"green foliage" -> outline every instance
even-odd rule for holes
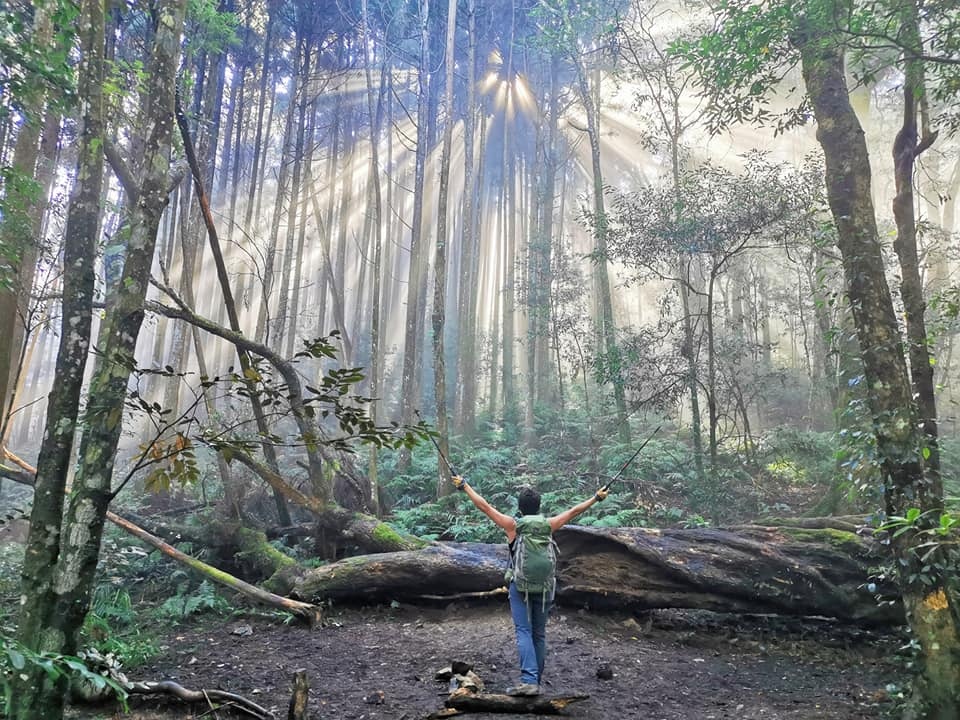
[[[823,0],[788,1],[770,0],[760,3],[749,0],[723,0],[713,7],[716,17],[713,30],[696,39],[680,39],[673,44],[670,52],[683,58],[697,72],[701,93],[708,98],[707,124],[715,133],[737,121],[773,125],[778,132],[808,121],[811,114],[805,94],[785,84],[792,68],[799,63],[799,48],[814,43],[830,45],[851,56],[850,67],[859,85],[875,85],[892,67],[902,71],[904,59],[922,53],[928,91],[944,110],[938,120],[952,132],[960,126],[960,114],[956,110],[955,98],[960,89],[960,72],[955,62],[960,43],[960,18],[953,3],[938,2],[922,5],[922,48],[911,47],[910,17],[918,11],[909,3],[891,3],[886,0],[870,0],[844,4]],[[772,113],[768,102],[775,93],[780,99],[794,97],[794,106],[781,113]]]
[[[110,691],[121,703],[125,711],[127,692],[115,679],[90,668],[83,658],[52,653],[37,653],[27,648],[12,638],[4,635],[0,637],[0,681],[3,685],[4,699],[4,716],[9,717],[11,713],[12,693],[12,684],[11,679],[15,673],[22,673],[29,665],[41,669],[51,681],[68,678],[76,679],[99,691]]]
[[[239,21],[234,13],[221,11],[217,0],[188,0],[187,9],[187,31],[185,35],[187,41],[186,56],[203,52],[217,54],[237,45],[239,41],[236,31]]]
[[[676,187],[671,184],[644,186],[631,193],[615,193],[611,224],[610,255],[631,267],[649,272],[662,275],[682,257],[699,256],[711,264],[710,271],[716,275],[733,256],[763,240],[764,244],[788,243],[804,236],[818,224],[823,206],[819,185],[809,182],[808,173],[774,161],[762,152],[749,152],[744,157],[744,170],[738,173],[707,163],[682,171]]]
[[[179,620],[198,614],[209,612],[216,614],[228,614],[232,609],[228,601],[218,593],[216,586],[204,579],[199,585],[193,588],[186,581],[180,584],[174,597],[169,598],[157,609],[157,613],[161,618]]]
[[[39,186],[32,176],[24,174],[15,167],[0,167],[0,187],[5,188],[0,200],[0,289],[13,289],[17,280],[17,275],[23,254],[29,244],[33,242],[31,214],[36,211],[39,198]]]
[[[781,114],[772,113],[769,107],[769,96],[773,88],[782,88],[781,80],[799,60],[799,55],[790,40],[791,33],[795,32],[798,18],[809,4],[799,7],[796,3],[782,2],[753,3],[748,0],[724,0],[715,7],[717,18],[714,31],[695,39],[680,39],[672,45],[670,52],[683,58],[697,72],[699,89],[710,99],[705,117],[708,128],[713,134],[736,122],[773,123],[780,131],[805,122],[808,112],[802,103]]]
[[[916,507],[910,507],[903,516],[890,516],[880,524],[879,531],[889,534],[883,542],[888,543],[895,542],[907,551],[899,553],[896,568],[902,584],[912,587],[933,587],[938,579],[955,577],[960,567],[960,555],[956,533],[960,523],[960,515],[947,511],[933,510],[925,512]]]
[[[158,654],[158,649],[153,638],[142,630],[150,625],[143,620],[135,609],[128,590],[112,585],[99,585],[95,590],[91,606],[81,631],[84,644],[93,648],[102,655],[113,655],[125,666],[135,666],[143,663]]]
[[[530,17],[535,23],[537,31],[530,39],[535,46],[547,51],[557,51],[576,62],[582,62],[589,57],[589,51],[609,43],[615,31],[618,15],[626,11],[628,3],[623,0],[543,0],[530,9]]]
[[[38,0],[24,5],[6,4],[0,11],[0,96],[15,109],[26,114],[31,121],[37,121],[38,102],[47,92],[56,103],[61,102],[68,107],[76,84],[68,54],[73,42],[80,4],[63,0]],[[38,37],[36,22],[43,12],[51,29],[49,38]],[[21,8],[27,8],[31,12],[23,12]]]
[[[307,431],[289,439],[273,432],[262,438],[223,433],[219,428],[208,428],[203,435],[203,441],[229,458],[232,450],[255,451],[264,440],[277,445],[315,447],[321,444],[331,449],[353,452],[357,444],[387,449],[410,449],[428,436],[429,428],[423,423],[407,426],[396,423],[378,425],[367,411],[373,399],[355,393],[356,385],[365,379],[361,367],[327,367],[320,373],[317,381],[303,385],[301,410],[306,421],[316,421],[317,431]],[[249,367],[239,373],[231,369],[224,377],[202,378],[204,388],[216,385],[226,388],[228,394],[246,398],[256,397],[274,427],[292,415],[291,390],[280,371],[261,357],[253,357]],[[303,348],[294,355],[294,364],[305,377],[314,376],[316,362],[334,360],[340,355],[335,342],[340,333],[334,332],[327,336],[303,341]]]
[[[757,442],[758,461],[764,465],[764,469],[774,478],[790,483],[798,483],[810,485],[821,484],[829,484],[835,476],[837,461],[836,451],[837,439],[833,433],[821,433],[799,429],[789,426],[781,426],[765,432]]]
[[[24,547],[20,543],[8,542],[0,545],[0,598],[19,598],[21,587],[21,577],[20,573],[24,554]],[[19,609],[18,604],[12,602],[0,604],[0,624],[14,622]]]
[[[879,502],[883,495],[883,479],[881,471],[881,460],[877,451],[876,438],[869,421],[871,417],[866,399],[857,398],[849,401],[841,413],[844,425],[838,433],[840,442],[834,455],[851,491],[862,498]],[[862,375],[849,381],[859,383],[863,381]]]

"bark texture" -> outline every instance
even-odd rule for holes
[[[73,439],[90,337],[96,246],[98,236],[103,166],[99,145],[103,136],[104,15],[102,2],[86,1],[82,3],[79,32],[82,56],[77,92],[85,99],[79,142],[75,184],[70,201],[64,240],[64,263],[62,322],[53,389],[48,399],[47,416],[37,475],[36,493],[22,571],[21,612],[16,636],[27,647],[34,651],[60,650],[66,641],[64,627],[51,627],[51,617],[55,617],[59,589],[56,576],[61,547],[67,471],[72,458]],[[55,720],[62,716],[64,683],[52,681],[39,667],[33,666],[16,675],[10,717],[27,720],[39,717]]]
[[[33,647],[69,655],[75,654],[79,631],[88,610],[111,491],[112,470],[122,427],[122,417],[150,273],[160,216],[167,203],[173,115],[173,97],[187,0],[171,0],[158,4],[152,54],[147,70],[150,103],[142,110],[140,131],[145,140],[137,201],[131,208],[122,277],[109,303],[99,339],[99,361],[91,381],[74,486],[65,518],[61,522],[63,490],[72,441],[72,422],[77,416],[77,405],[51,403],[51,417],[58,423],[47,435],[60,437],[54,452],[59,468],[41,468],[31,529],[49,534],[44,552],[51,565],[24,583],[23,603],[24,611],[18,632]],[[84,159],[78,167],[77,194],[84,194],[85,237],[95,241],[100,208],[99,175],[102,171],[102,81],[104,42],[104,20],[102,3],[85,3],[84,54],[86,64],[81,95],[92,123],[85,125]],[[63,713],[63,680],[52,683],[41,672],[41,677],[26,680],[16,701],[15,718],[57,720]],[[84,286],[76,299],[65,293],[63,338],[71,347],[61,348],[61,354],[85,350],[81,325],[89,322],[90,294]],[[65,259],[67,274],[81,273],[95,255],[91,252],[85,259]],[[67,374],[82,375],[83,359],[78,356]]]
[[[827,196],[837,230],[848,295],[859,342],[884,486],[886,510],[890,516],[904,516],[909,508],[936,510],[942,504],[936,474],[927,475],[921,455],[919,426],[932,414],[929,406],[916,411],[899,329],[886,277],[871,191],[871,169],[863,130],[852,107],[846,80],[842,44],[828,21],[801,20],[791,40],[801,53],[803,74],[818,126],[817,137],[825,153]],[[891,544],[898,562],[899,581],[909,622],[920,645],[920,672],[908,717],[939,720],[960,717],[960,635],[955,597],[948,590],[947,564],[938,551],[927,560],[923,549],[916,546],[926,538],[918,533],[899,533]],[[923,307],[905,294],[904,300],[914,323],[922,319]],[[903,152],[917,152],[918,146],[901,131],[897,146]],[[907,216],[898,217],[898,230],[912,233]],[[906,113],[907,135],[914,131],[909,126],[915,121]],[[902,203],[905,190],[901,185],[896,203]],[[910,254],[900,235],[901,251]]]
[[[452,694],[445,702],[445,707],[465,712],[503,713],[514,714],[559,715],[571,704],[578,701],[588,699],[589,695],[582,694],[551,698],[542,696],[530,697],[517,697],[501,694],[478,694],[463,691]]]
[[[839,530],[757,526],[726,529],[669,530],[568,527],[559,531],[558,602],[620,609],[697,608],[718,611],[828,616],[865,624],[883,624],[902,621],[902,609],[896,605],[878,605],[873,596],[862,587],[880,556],[878,549],[855,533]],[[506,546],[475,543],[436,544],[423,550],[356,557],[310,571],[296,585],[294,596],[316,602],[325,599],[364,601],[449,597],[492,591],[502,586],[507,562]]]

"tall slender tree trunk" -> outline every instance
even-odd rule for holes
[[[285,127],[273,211],[265,256],[262,281],[261,296],[254,338],[269,345],[273,327],[269,324],[271,298],[274,286],[277,255],[282,254],[285,249],[281,244],[280,229],[284,216],[289,223],[293,202],[289,195],[288,180],[294,148],[294,124],[295,113],[292,106],[286,114]],[[295,72],[289,79],[289,97],[296,98],[301,78]],[[287,201],[286,213],[284,212],[285,200]]]
[[[298,31],[296,74],[300,79],[297,83],[298,94],[291,97],[292,101],[288,111],[289,115],[296,115],[296,136],[293,142],[291,156],[292,174],[288,197],[283,262],[281,272],[281,280],[278,299],[278,308],[273,335],[278,348],[284,348],[288,322],[296,327],[289,316],[290,298],[293,270],[296,266],[298,254],[295,249],[304,152],[304,146],[306,131],[306,118],[310,64],[312,53],[310,35]]]
[[[346,314],[346,299],[347,284],[346,279],[349,220],[353,199],[355,145],[354,138],[355,114],[351,108],[344,108],[342,142],[345,171],[343,175],[337,221],[337,234],[336,259],[333,268],[336,284],[340,289],[340,297],[336,299],[335,306],[339,307],[340,316],[339,320],[342,336],[344,362],[349,364],[353,362],[353,346],[350,319]]]
[[[708,410],[709,449],[711,472],[711,485],[715,487],[719,479],[717,474],[718,468],[718,436],[719,410],[717,401],[718,387],[716,349],[715,319],[714,314],[716,277],[711,267],[707,282],[706,293],[706,310],[705,315],[706,325],[707,359],[706,395]]]
[[[430,80],[430,41],[429,22],[430,0],[422,0],[419,7],[420,53],[417,77],[418,98],[417,109],[417,140],[415,158],[413,213],[411,223],[409,267],[406,300],[406,317],[400,398],[401,422],[408,423],[413,420],[413,412],[419,403],[418,357],[421,351],[420,338],[424,320],[419,311],[419,298],[423,281],[421,274],[423,223],[426,159],[430,137],[428,115]]]
[[[367,108],[370,121],[370,209],[372,216],[373,250],[371,305],[369,382],[371,402],[369,413],[374,422],[378,422],[382,368],[381,353],[381,274],[384,220],[380,173],[379,145],[384,109],[384,100],[387,77],[387,64],[383,64],[380,76],[378,100],[374,109],[374,91],[372,79],[370,50],[364,49],[364,70],[367,94]],[[371,446],[368,475],[370,484],[373,515],[381,515],[377,446]],[[370,31],[367,0],[362,0],[362,19],[365,39]]]
[[[817,122],[817,137],[825,154],[828,201],[838,230],[838,238],[850,304],[859,341],[883,482],[887,514],[903,516],[909,507],[935,511],[943,501],[935,493],[938,486],[926,477],[921,459],[914,403],[894,307],[886,280],[871,191],[871,172],[864,132],[849,101],[841,39],[830,29],[817,27],[811,20],[801,21],[791,40],[801,53],[803,75]],[[943,571],[950,563],[933,561],[917,546],[925,536],[904,532],[893,539],[892,547],[897,558],[900,585],[907,616],[920,649],[920,671],[908,717],[944,720],[960,717],[960,637],[955,595],[949,589],[950,578]],[[924,516],[937,523],[937,512]]]
[[[300,313],[303,290],[304,251],[306,246],[306,235],[308,223],[309,185],[304,175],[308,175],[313,156],[317,114],[315,102],[311,95],[311,107],[305,141],[301,146],[299,153],[303,155],[302,164],[305,169],[295,180],[294,187],[298,189],[299,201],[298,216],[300,220],[294,262],[290,304],[289,328],[287,334],[286,357],[293,357],[296,350],[297,342],[304,330],[305,323],[301,322]],[[312,88],[312,83],[307,84]]]
[[[434,383],[436,422],[439,435],[438,443],[445,455],[449,456],[446,377],[444,346],[447,263],[447,243],[448,201],[454,118],[454,77],[457,0],[448,0],[445,63],[446,69],[445,80],[444,107],[446,112],[441,156],[437,224],[437,240],[435,261],[432,324],[434,364]],[[449,470],[444,463],[438,461],[439,481],[437,493],[438,497],[450,494],[453,488],[449,480]]]
[[[502,314],[501,331],[501,350],[502,354],[501,371],[502,399],[504,423],[508,429],[515,430],[517,422],[517,407],[515,391],[515,362],[514,358],[515,344],[516,272],[516,220],[517,212],[515,195],[517,191],[515,155],[508,151],[508,133],[506,129],[509,121],[505,118],[504,142],[503,187],[503,211],[504,215],[503,252]]]
[[[346,357],[352,356],[352,342],[346,322],[343,288],[337,275],[331,244],[333,233],[333,210],[336,205],[338,147],[345,133],[341,131],[340,121],[341,99],[338,96],[334,116],[328,174],[329,181],[326,220],[321,212],[316,190],[309,191],[316,224],[320,229],[319,238],[323,255],[322,260],[321,286],[324,291],[323,300],[330,295],[335,328],[340,334]],[[340,185],[342,194],[349,194],[348,186],[346,182]],[[347,219],[342,217],[341,221],[345,223]],[[309,182],[313,184],[312,176]]]
[[[44,120],[44,126],[40,141],[40,152],[35,171],[35,186],[39,201],[34,208],[30,226],[31,239],[23,248],[17,275],[16,286],[19,295],[16,316],[7,352],[17,353],[9,375],[9,389],[7,401],[0,416],[0,448],[5,447],[17,398],[22,391],[28,341],[37,328],[36,316],[37,306],[33,299],[33,294],[37,265],[39,242],[45,235],[50,216],[48,202],[56,175],[61,115],[55,112],[48,112]]]
[[[593,208],[595,225],[593,229],[595,250],[600,259],[595,263],[594,277],[599,305],[599,316],[595,321],[597,338],[601,342],[613,373],[612,380],[616,413],[617,434],[621,443],[630,443],[630,427],[628,422],[624,384],[620,370],[620,354],[617,342],[608,266],[606,262],[608,223],[605,207],[603,179],[601,166],[600,129],[600,99],[599,78],[595,79],[596,86],[591,90],[586,70],[579,58],[574,58],[579,94],[587,117],[587,129],[591,152]]]
[[[476,0],[467,0],[467,32],[468,44],[467,73],[467,100],[464,121],[464,179],[462,228],[458,309],[458,322],[454,424],[457,431],[470,436],[475,430],[475,374],[476,368],[475,353],[476,349],[475,340],[476,327],[475,310],[476,277],[479,264],[479,239],[475,225],[477,185],[475,169],[475,120],[477,104],[476,84],[474,80],[477,75]]]
[[[13,172],[4,188],[4,213],[0,221],[0,246],[10,258],[5,258],[18,279],[10,284],[0,283],[0,337],[5,339],[0,345],[0,413],[5,414],[14,386],[12,381],[23,340],[22,332],[18,343],[16,337],[21,299],[31,293],[33,273],[39,239],[35,236],[37,220],[42,216],[47,197],[41,197],[42,185],[36,181],[35,172],[40,154],[40,139],[44,121],[45,93],[37,89],[23,98],[22,121],[16,137],[10,166]],[[41,3],[37,6],[33,28],[33,39],[39,49],[49,46],[52,34],[51,5]],[[52,110],[47,111],[56,117]]]
[[[496,416],[498,405],[498,393],[502,383],[498,371],[499,363],[502,359],[500,345],[502,334],[500,330],[502,323],[502,306],[504,289],[502,284],[503,262],[504,251],[502,245],[506,243],[505,232],[505,185],[501,185],[497,194],[496,231],[490,234],[488,249],[484,254],[487,258],[486,266],[487,272],[493,276],[493,304],[490,316],[490,335],[488,339],[490,346],[488,406],[488,413],[491,423]],[[496,242],[499,236],[501,242]]]
[[[894,248],[898,257],[901,271],[901,294],[904,305],[910,375],[926,445],[924,455],[927,479],[932,484],[931,497],[942,497],[943,489],[941,475],[933,365],[930,357],[925,319],[926,305],[917,249],[917,223],[913,185],[916,160],[936,139],[936,134],[918,122],[918,110],[927,106],[923,61],[917,58],[923,51],[919,25],[919,12],[914,0],[900,3],[901,32],[908,49],[904,52],[903,109],[902,124],[892,147],[896,193],[892,203],[897,232]]]
[[[268,90],[268,82],[273,73],[271,67],[273,44],[273,35],[276,13],[276,0],[267,0],[267,21],[263,46],[262,69],[259,86],[259,98],[257,112],[256,129],[253,147],[253,154],[244,225],[247,232],[252,232],[255,205],[259,207],[259,197],[258,188],[262,192],[263,181],[261,168],[265,160],[266,152],[263,141],[264,129],[264,114],[268,101],[273,95],[273,89]],[[270,115],[272,119],[272,101]],[[270,125],[269,119],[265,127]]]

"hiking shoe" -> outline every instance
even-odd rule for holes
[[[540,694],[540,689],[539,685],[530,683],[521,683],[521,684],[507,689],[506,693],[511,696],[526,697],[532,697]]]

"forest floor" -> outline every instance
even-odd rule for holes
[[[906,642],[901,632],[879,633],[819,619],[721,615],[689,611],[655,611],[640,617],[555,607],[548,624],[548,657],[545,691],[549,697],[586,692],[590,699],[570,705],[565,714],[581,720],[632,718],[647,720],[855,720],[895,717],[897,694],[908,674],[896,652]],[[491,692],[500,692],[518,680],[512,627],[505,599],[501,602],[455,603],[442,608],[401,606],[330,610],[324,627],[312,630],[263,619],[200,620],[160,631],[161,656],[129,673],[131,680],[174,679],[188,689],[216,688],[238,693],[286,719],[293,672],[304,668],[310,681],[310,717],[316,720],[419,720],[442,708],[447,684],[434,679],[435,672],[456,659],[472,664]],[[175,699],[132,697],[128,714],[112,710],[73,709],[72,718],[121,718],[125,720],[222,719],[242,717],[229,711],[186,705]],[[611,680],[598,679],[598,670],[608,666],[614,672]],[[464,717],[486,720],[504,716],[476,712]]]

